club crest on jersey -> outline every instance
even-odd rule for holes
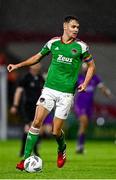
[[[45,99],[41,97],[40,100],[41,103],[45,101]]]
[[[72,49],[71,51],[73,55],[77,54],[78,53],[77,49]]]
[[[62,55],[58,55],[57,61],[68,64],[71,64],[72,62],[72,58],[66,57]]]

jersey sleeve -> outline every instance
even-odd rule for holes
[[[83,42],[81,43],[82,49],[82,61],[85,62],[89,62],[93,60],[93,58],[89,50],[89,46],[85,43]]]
[[[51,44],[49,40],[43,47],[40,51],[40,52],[43,56],[48,55],[51,51]]]
[[[89,62],[93,60],[93,58],[91,54],[90,55],[89,51],[86,51],[82,56],[82,61],[85,62]]]

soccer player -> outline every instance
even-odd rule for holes
[[[24,122],[24,130],[22,138],[22,143],[21,147],[20,156],[23,156],[24,154],[24,149],[26,141],[28,131],[32,122],[35,113],[36,103],[41,94],[42,89],[44,84],[44,80],[41,74],[40,73],[41,65],[39,62],[38,64],[31,66],[30,66],[29,70],[18,82],[15,92],[13,102],[13,104],[10,110],[10,111],[12,114],[16,114],[18,112],[19,108],[21,109],[21,112]],[[52,127],[52,117],[50,113],[46,118],[44,122],[44,124],[41,128],[41,136],[46,130],[49,135]],[[40,142],[40,140],[39,138],[39,142],[36,143],[33,150],[34,152],[34,154],[39,156],[37,147]],[[23,99],[22,101],[20,100]],[[21,104],[19,103],[22,102]],[[21,108],[20,107],[21,106]]]
[[[78,153],[82,154],[84,151],[85,138],[86,130],[88,126],[89,121],[92,117],[94,101],[94,97],[96,90],[97,86],[101,91],[101,92],[109,98],[111,99],[113,96],[110,90],[105,86],[100,77],[96,74],[94,74],[88,85],[86,89],[87,90],[83,92],[79,92],[75,95],[74,102],[74,110],[76,115],[79,119],[79,124],[80,124],[78,132],[77,141],[76,149],[76,153]],[[87,63],[83,63],[82,66],[82,73],[80,73],[78,79],[77,86],[82,83],[84,82],[88,66]]]
[[[68,16],[64,18],[63,27],[63,34],[61,37],[57,37],[53,38],[46,43],[39,53],[24,61],[20,63],[16,64],[9,64],[7,68],[9,72],[21,67],[28,66],[38,63],[44,56],[50,53],[52,54],[51,64],[50,65],[47,76],[42,93],[37,103],[36,111],[35,113],[35,117],[33,121],[27,137],[27,140],[25,148],[24,159],[28,158],[31,154],[33,148],[37,140],[39,134],[40,128],[45,118],[52,109],[55,108],[54,118],[53,123],[53,134],[55,138],[58,145],[58,149],[57,166],[61,169],[66,161],[66,145],[64,133],[62,129],[63,128],[63,124],[69,113],[73,101],[73,97],[76,88],[78,88],[79,93],[80,92],[85,90],[88,84],[94,73],[95,67],[94,61],[91,54],[90,54],[88,46],[83,42],[79,40],[76,40],[77,35],[79,30],[79,22],[77,18],[73,16]],[[76,86],[77,77],[78,77],[79,70],[83,61],[88,62],[88,70],[84,82],[78,86]],[[17,169],[24,170],[24,160],[17,164]]]

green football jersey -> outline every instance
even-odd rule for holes
[[[49,54],[51,51],[52,57],[52,58],[50,66],[48,72],[47,78],[45,82],[45,87],[46,87],[63,92],[72,93],[74,93],[76,88],[76,84],[78,77],[78,75],[82,61],[88,61],[92,60],[92,57],[88,51],[88,47],[84,42],[77,40],[74,41],[68,44],[63,43],[60,36],[56,38],[54,38],[47,42],[40,52],[43,56]]]

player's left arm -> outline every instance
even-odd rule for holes
[[[78,92],[85,91],[87,87],[89,82],[91,79],[95,71],[95,64],[93,59],[87,62],[88,66],[88,68],[85,78],[84,82],[78,86]]]

